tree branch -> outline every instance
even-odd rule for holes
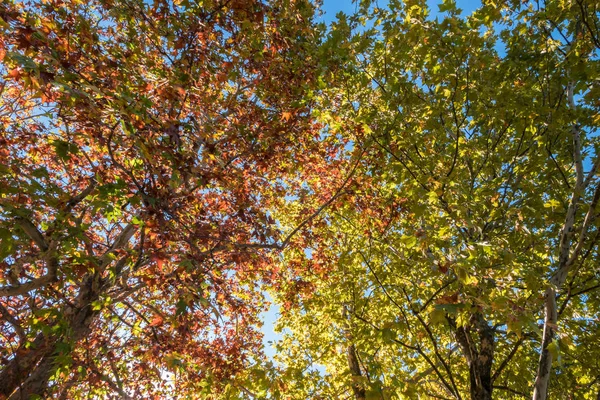
[[[515,345],[509,354],[502,362],[498,368],[493,374],[491,379],[492,383],[498,378],[506,366],[507,366],[518,350],[520,346],[523,342],[525,338],[521,337],[515,344]]]
[[[48,244],[44,238],[43,235],[31,221],[21,216],[15,217],[15,221],[27,235],[31,238],[41,251],[46,252],[49,248]]]

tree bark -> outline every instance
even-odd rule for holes
[[[545,291],[544,311],[545,315],[542,345],[534,387],[533,400],[546,400],[553,358],[552,353],[548,350],[548,346],[554,338],[557,327],[557,317],[556,294],[563,286],[572,267],[575,263],[583,247],[588,230],[595,218],[595,210],[600,200],[600,184],[597,184],[577,240],[573,247],[573,236],[577,209],[583,193],[589,186],[599,162],[600,158],[596,159],[590,173],[584,177],[580,147],[580,129],[574,125],[572,130],[577,181],[567,211],[559,243],[559,255],[558,266]],[[569,101],[573,106],[573,85],[569,83],[568,92]]]
[[[556,292],[550,285],[546,290],[545,299],[545,315],[542,345],[542,350],[540,356],[534,387],[533,400],[542,400],[546,399],[549,380],[553,359],[553,354],[549,351],[548,346],[554,338],[557,321]]]
[[[17,355],[5,366],[0,374],[0,398],[6,398],[20,386],[21,386],[28,374],[42,358],[51,352],[52,348],[51,344],[48,339],[40,333],[31,344],[31,349],[26,349],[22,346],[16,351]]]
[[[553,354],[547,349],[554,338],[557,327],[557,317],[556,294],[561,289],[565,282],[568,274],[575,263],[583,247],[588,230],[595,218],[595,209],[600,200],[600,184],[597,184],[577,240],[573,247],[573,235],[577,211],[580,200],[594,177],[600,162],[600,158],[596,157],[590,172],[585,176],[583,168],[583,160],[581,152],[581,130],[578,124],[573,124],[571,128],[573,139],[573,157],[576,175],[576,182],[567,211],[564,223],[560,237],[558,266],[546,288],[545,294],[544,313],[545,313],[542,346],[534,385],[533,400],[546,400],[550,376],[552,368]],[[567,86],[567,95],[569,106],[573,111],[577,109],[574,100],[574,82],[569,82]]]
[[[0,394],[11,400],[21,400],[28,399],[33,395],[44,397],[45,392],[50,378],[56,369],[55,361],[57,349],[75,344],[88,334],[94,317],[98,313],[92,309],[92,302],[98,300],[101,290],[100,280],[97,274],[89,277],[82,286],[74,307],[67,310],[69,330],[64,335],[47,337],[40,335],[34,341],[35,349],[23,356],[16,356],[0,375]]]
[[[347,351],[347,356],[349,368],[351,373],[353,377],[362,377],[362,373],[360,367],[354,344],[349,344]],[[353,392],[356,400],[366,400],[366,391],[359,383],[355,382],[352,386]]]
[[[454,328],[456,339],[461,347],[469,367],[470,395],[471,400],[491,400],[493,387],[492,370],[495,346],[495,340],[493,328],[489,326],[480,312],[472,316],[470,327],[462,326],[458,328],[453,320],[450,325]],[[472,326],[478,332],[479,344],[479,350],[474,342],[470,330]]]
[[[360,380],[363,376],[360,365],[355,346],[352,341],[353,339],[350,329],[349,312],[348,314],[349,305],[344,305],[342,313],[342,317],[345,321],[345,325],[344,329],[348,344],[346,352],[349,370],[352,376],[353,381],[352,386],[353,393],[356,400],[366,400],[366,391],[360,383]]]
[[[47,336],[40,333],[33,342],[31,350],[18,352],[0,374],[0,398],[7,398],[11,400],[19,400],[28,399],[33,395],[43,396],[47,389],[48,381],[56,369],[55,361],[57,348],[67,348],[76,343],[89,334],[91,325],[98,312],[92,309],[92,303],[100,298],[100,295],[110,287],[110,281],[101,279],[100,275],[113,260],[111,256],[116,250],[126,247],[129,241],[135,232],[135,226],[129,223],[121,232],[110,247],[98,260],[98,272],[86,276],[80,285],[78,294],[74,301],[74,305],[67,307],[64,313],[68,328],[66,332],[59,335],[53,335]],[[53,255],[49,260],[51,264],[48,275],[55,277],[58,266],[58,261]],[[48,252],[52,250],[49,245],[40,241],[34,233],[29,233],[40,247]],[[0,296],[4,293],[0,289]]]

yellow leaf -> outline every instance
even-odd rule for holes
[[[289,112],[283,112],[281,118],[282,121],[286,121],[286,122],[291,118],[292,114]]]

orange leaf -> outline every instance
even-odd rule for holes
[[[19,68],[14,68],[8,72],[8,76],[11,78],[15,79],[19,79],[21,76],[21,72]]]
[[[286,121],[286,122],[291,118],[292,114],[289,112],[283,112],[282,115],[281,119],[282,121]]]
[[[158,327],[163,325],[164,321],[164,320],[160,315],[156,315],[152,320],[149,326],[152,327]]]

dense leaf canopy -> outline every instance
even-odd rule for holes
[[[0,120],[0,399],[56,398],[391,399],[594,399],[600,396],[600,355],[599,178],[600,6],[595,0],[525,1],[486,1],[472,13],[462,12],[453,0],[445,0],[433,11],[424,0],[357,3],[354,15],[339,14],[328,26],[316,23],[320,5],[305,0],[151,1],[133,0],[45,1],[9,1],[0,4]],[[264,355],[260,314],[268,309],[267,293],[278,308],[280,337],[271,360]]]

